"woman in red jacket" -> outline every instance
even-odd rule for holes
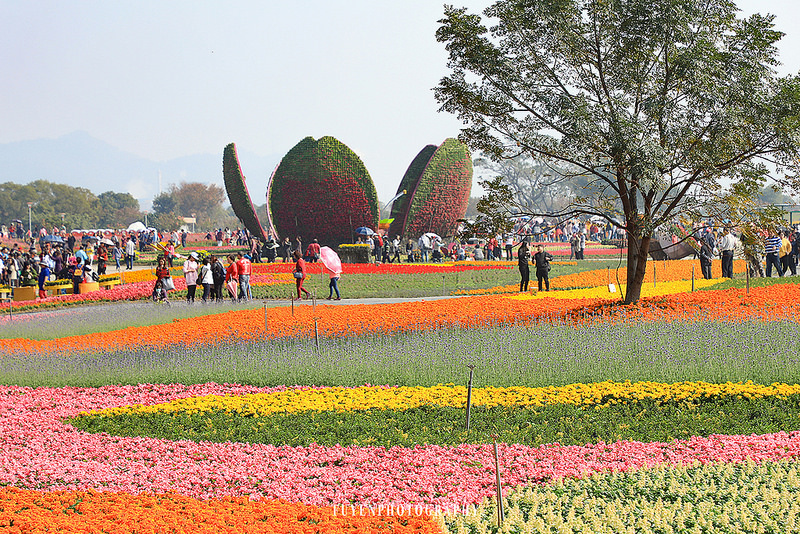
[[[302,287],[306,276],[306,264],[302,257],[302,255],[299,248],[294,251],[293,256],[295,260],[295,265],[294,276],[296,281],[297,293],[297,299],[301,301],[301,291],[308,297],[310,297],[310,293],[306,289]]]
[[[158,263],[155,274],[157,279],[153,291],[153,300],[167,300],[167,290],[165,286],[165,280],[170,277],[170,271],[166,260],[163,256],[159,256]]]
[[[229,255],[228,258],[229,263],[226,269],[225,285],[234,302],[237,302],[239,280],[238,273],[238,266],[234,255]]]

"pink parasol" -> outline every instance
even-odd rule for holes
[[[320,258],[326,269],[334,273],[342,273],[342,264],[340,259],[336,252],[327,246],[320,247]]]

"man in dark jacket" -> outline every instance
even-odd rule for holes
[[[545,251],[542,245],[537,245],[537,251],[532,258],[536,267],[536,274],[538,282],[538,287],[539,291],[542,291],[543,281],[547,292],[549,290],[549,277],[550,263],[553,259],[553,257],[550,253]]]

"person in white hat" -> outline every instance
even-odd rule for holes
[[[198,273],[198,256],[196,252],[191,252],[188,259],[185,262],[183,266],[184,273],[187,289],[187,303],[194,303]]]

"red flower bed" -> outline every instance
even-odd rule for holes
[[[268,199],[271,221],[280,237],[293,237],[300,235],[306,244],[316,237],[322,245],[338,245],[352,240],[352,230],[361,226],[377,229],[378,211],[377,195],[373,182],[360,158],[346,146],[332,137],[324,137],[318,140],[307,137],[290,150],[283,159],[273,175],[268,193]]]
[[[395,219],[390,229],[390,235],[400,235],[404,238],[415,238],[427,232],[434,232],[442,236],[453,235],[457,227],[457,220],[464,217],[468,205],[472,182],[473,169],[470,154],[466,146],[456,139],[450,138],[443,142],[430,157],[418,178],[413,179],[425,157],[430,151],[428,147],[422,150],[412,163],[401,183],[401,190],[406,188],[409,199],[393,206],[392,215]]]

